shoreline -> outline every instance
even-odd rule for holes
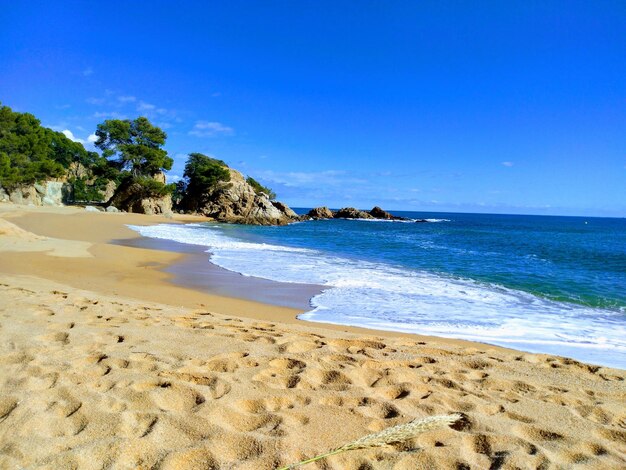
[[[169,265],[185,266],[189,254],[114,244],[110,241],[139,237],[124,224],[173,223],[169,218],[128,214],[89,213],[75,208],[10,207],[0,204],[0,443],[1,468],[92,468],[95,462],[116,468],[273,470],[345,444],[353,439],[419,418],[459,413],[464,417],[461,426],[426,432],[404,446],[356,450],[328,458],[324,469],[507,468],[620,468],[624,466],[626,371],[591,365],[552,355],[527,353],[474,342],[308,322],[295,319],[300,310],[210,294],[173,284]]]
[[[306,285],[290,283],[284,283],[253,277],[245,276],[225,269],[210,261],[211,254],[205,247],[181,243],[175,241],[145,237],[138,234],[138,238],[129,238],[118,240],[113,240],[113,244],[136,248],[141,248],[180,253],[184,256],[162,270],[167,273],[173,275],[169,282],[185,287],[230,298],[246,300],[304,311],[309,310],[311,298],[320,293],[325,286]]]
[[[475,340],[431,335],[387,329],[381,329],[302,319],[299,316],[310,311],[310,300],[327,286],[293,284],[246,276],[225,269],[211,262],[206,247],[182,243],[170,240],[145,237],[126,225],[147,225],[196,223],[210,221],[204,217],[184,214],[169,217],[127,213],[89,213],[74,207],[39,208],[0,203],[0,217],[8,211],[8,219],[17,225],[38,235],[91,243],[90,252],[99,262],[106,259],[125,259],[125,263],[106,263],[106,268],[124,278],[128,285],[118,282],[118,278],[104,280],[95,269],[84,269],[85,263],[75,259],[69,261],[74,272],[82,272],[79,280],[73,279],[70,272],[59,273],[53,259],[33,257],[24,263],[24,254],[4,255],[5,264],[15,274],[29,274],[29,269],[23,269],[23,265],[36,265],[36,270],[47,279],[83,289],[87,288],[106,295],[111,294],[188,308],[204,308],[210,305],[213,312],[224,314],[233,314],[258,320],[279,321],[290,324],[301,324],[314,328],[385,337],[406,337],[477,348],[482,350],[499,349],[525,354],[539,354],[570,358],[557,353],[529,351]],[[60,214],[74,215],[80,222],[77,227],[79,233],[68,234],[67,228]]]
[[[50,208],[0,204],[0,219],[4,218],[21,228],[37,235],[92,244],[88,250],[95,260],[74,257],[64,259],[65,270],[58,270],[58,258],[34,253],[14,252],[4,253],[0,273],[27,275],[37,272],[37,276],[77,288],[90,290],[107,295],[118,295],[130,298],[189,308],[209,308],[215,313],[237,315],[252,319],[275,321],[296,325],[304,325],[312,329],[329,330],[383,337],[405,337],[485,350],[500,349],[524,354],[526,352],[500,346],[467,340],[319,322],[311,322],[299,319],[299,315],[306,312],[306,308],[289,307],[212,293],[203,289],[174,282],[176,273],[168,271],[175,265],[174,271],[181,269],[190,258],[184,247],[177,251],[143,248],[129,245],[152,244],[149,240],[125,225],[154,225],[159,224],[205,222],[206,218],[198,216],[175,215],[171,218],[128,213],[87,212],[82,209],[67,206]],[[226,277],[240,282],[244,277],[223,269],[209,262],[211,266],[226,272]],[[277,285],[283,284],[255,278],[255,282]],[[67,215],[74,218],[72,225],[60,215]],[[109,277],[104,277],[98,268],[104,269]],[[78,279],[71,273],[81,273]],[[75,230],[69,233],[71,225]]]

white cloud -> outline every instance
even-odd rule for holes
[[[82,75],[85,76],[89,76],[93,74],[94,72],[93,68],[92,67],[88,67],[82,71]]]
[[[141,112],[146,111],[151,111],[156,109],[156,106],[153,104],[147,103],[143,101],[140,101],[137,107],[137,110]]]
[[[276,172],[270,170],[266,171],[256,172],[260,177],[269,182],[283,185],[287,187],[302,187],[313,186],[318,187],[323,185],[330,186],[338,186],[360,184],[367,183],[367,180],[348,175],[345,171],[331,170],[316,172]]]
[[[100,105],[105,103],[105,99],[103,98],[99,98],[89,97],[91,98],[87,98],[86,101],[89,104],[96,105]]]
[[[100,118],[109,119],[127,119],[127,116],[123,114],[113,111],[109,112],[103,111],[105,112],[97,112],[93,114],[93,117],[95,118],[102,119]]]
[[[119,102],[124,103],[134,102],[136,101],[136,97],[134,96],[118,96],[117,99]]]
[[[509,161],[508,161],[501,162],[502,165],[506,167],[510,167],[514,166],[514,163]]]
[[[168,184],[172,183],[176,183],[181,180],[182,180],[182,177],[180,175],[174,174],[166,174],[166,181]]]
[[[73,134],[70,130],[66,129],[64,130],[62,130],[62,132],[66,137],[75,142],[77,142],[83,144],[85,143],[85,140],[78,138],[75,136]]]
[[[95,143],[98,139],[97,135],[95,134],[90,134],[87,138],[87,142],[91,143]]]
[[[197,121],[192,130],[187,134],[199,137],[229,136],[234,135],[234,129],[223,124],[219,122]]]

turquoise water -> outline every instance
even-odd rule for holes
[[[396,212],[403,217],[430,219],[429,223],[352,220],[326,220],[302,222],[282,227],[237,226],[218,224],[197,224],[181,226],[134,227],[144,235],[207,246],[212,262],[235,272],[278,281],[319,284],[329,287],[311,300],[311,311],[302,315],[301,319],[476,340],[530,351],[557,354],[606,365],[626,368],[626,219],[436,213]]]

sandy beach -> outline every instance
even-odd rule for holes
[[[464,341],[308,323],[297,320],[298,309],[208,293],[174,281],[167,267],[184,262],[188,254],[118,243],[138,236],[124,225],[197,221],[189,216],[174,219],[119,213],[92,213],[80,208],[42,208],[0,204],[0,468],[161,469],[274,469],[329,450],[372,432],[432,415],[462,413],[463,419],[457,426],[426,433],[400,446],[350,451],[301,468],[328,469],[451,469],[576,468],[617,469],[626,467],[626,371],[590,365],[557,356],[533,354]]]

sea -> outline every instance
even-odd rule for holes
[[[616,218],[409,212],[393,211],[394,215],[408,218],[404,221],[358,220],[314,220],[273,227],[233,225],[216,223],[170,224],[131,227],[143,236],[201,246],[208,262],[242,275],[287,283],[320,285],[322,290],[311,298],[309,310],[298,317],[304,320],[470,340],[532,352],[560,355],[595,364],[626,369],[626,219]]]

